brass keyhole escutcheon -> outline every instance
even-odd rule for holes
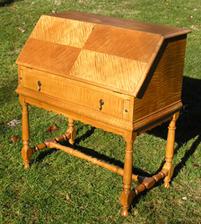
[[[103,99],[100,99],[99,102],[99,110],[102,110],[104,103]]]
[[[42,83],[39,81],[37,81],[37,87],[38,91],[42,91],[41,90]]]

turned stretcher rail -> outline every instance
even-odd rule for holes
[[[124,172],[125,171],[121,168],[117,166],[110,164],[109,164],[94,157],[84,154],[84,153],[70,147],[64,146],[60,144],[59,143],[59,142],[64,141],[70,138],[70,134],[65,134],[50,140],[49,140],[43,143],[36,145],[34,150],[32,152],[44,149],[45,148],[53,148],[61,150],[68,154],[69,154],[78,158],[83,159],[94,164],[102,167],[112,172],[121,175],[119,176],[123,176]],[[135,187],[130,193],[129,200],[129,204],[133,200],[135,196],[139,195],[140,193],[149,189],[153,187],[155,184],[168,175],[168,170],[163,167],[161,171],[154,175],[150,177],[141,177],[143,180],[140,184]],[[139,182],[139,176],[134,174],[132,174],[132,180],[138,182]],[[123,200],[125,199],[120,199]]]
[[[74,156],[88,161],[92,163],[102,167],[109,170],[114,173],[119,174],[121,176],[123,176],[124,170],[121,168],[117,166],[110,164],[109,164],[94,157],[92,157],[81,152],[66,146],[61,145],[56,142],[58,141],[56,141],[52,140],[54,141],[50,141],[43,143],[47,146],[45,147],[59,149],[69,154]],[[138,181],[138,175],[132,174],[132,180],[134,181]]]
[[[137,195],[141,192],[142,192],[151,188],[158,182],[162,179],[167,176],[168,172],[167,170],[163,169],[161,171],[151,177],[146,177],[142,182],[142,183],[135,187],[134,191],[135,193],[135,195]]]
[[[68,133],[63,135],[53,138],[55,139],[48,140],[50,141],[54,141],[59,142],[65,141],[70,138],[70,134]],[[47,143],[48,141],[38,144],[33,148],[32,149],[32,153],[37,152],[35,151],[44,150],[42,149],[47,148]]]
[[[66,140],[71,137],[69,136],[71,135],[65,134],[50,140],[49,140],[43,143],[41,143],[37,145],[32,149],[32,153],[37,152],[35,151],[41,150],[48,147],[49,148],[53,148],[61,150],[65,152],[78,158],[80,158],[111,171],[112,172],[117,174],[121,176],[123,176],[124,170],[120,167],[110,164],[109,164],[94,157],[92,157],[70,147],[64,146],[58,143]],[[143,180],[134,190],[133,194],[137,195],[141,192],[142,192],[153,187],[156,183],[162,179],[167,176],[167,170],[163,169],[160,172],[151,177],[140,177],[144,179]],[[132,180],[138,182],[139,182],[139,175],[132,174]]]

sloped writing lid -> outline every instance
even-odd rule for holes
[[[163,42],[164,37],[157,33],[153,33],[140,30],[129,29],[122,27],[105,24],[94,21],[82,21],[77,19],[54,16],[41,16],[20,54],[17,60],[17,64],[67,77],[73,79],[88,83],[125,94],[136,96],[141,87],[158,52]]]

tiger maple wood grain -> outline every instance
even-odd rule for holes
[[[180,100],[181,98],[182,79],[184,63],[185,48],[186,44],[186,39],[181,39],[183,40],[178,40],[173,42],[169,42],[161,58],[150,82],[147,87],[146,91],[141,99],[137,98],[135,100],[134,115],[135,115],[134,119],[136,120],[153,112],[159,110],[164,107]]]
[[[93,31],[87,40],[84,46],[84,49],[94,51],[111,55],[115,55],[123,58],[132,59],[139,61],[148,63],[152,54],[157,51],[157,47],[159,40],[160,42],[161,35],[156,35],[149,33],[145,33],[138,31],[130,30],[126,30],[126,31],[122,28],[118,28],[110,26],[99,25],[95,25]]]
[[[111,88],[119,92],[124,91],[128,93],[133,92],[138,81],[144,73],[147,65],[146,63],[125,58],[96,52],[88,50],[82,50],[79,55],[72,68],[70,72],[70,76],[71,76],[84,81],[84,80],[99,86],[106,86],[108,90]]]
[[[23,53],[20,54],[17,60],[17,63],[27,67],[34,68],[38,70],[46,71],[50,73],[56,73],[54,74],[64,75],[68,74],[73,65],[76,60],[77,56],[79,55],[80,49],[74,47],[61,45],[59,44],[47,42],[43,40],[41,40],[30,38],[26,43],[23,49]]]
[[[55,43],[63,45],[66,45],[74,47],[81,48],[83,47],[94,26],[92,23],[90,23],[68,19],[68,20],[62,18],[58,18],[49,16],[42,16],[36,25],[30,37],[33,38],[41,40]]]

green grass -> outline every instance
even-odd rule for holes
[[[161,0],[157,1],[151,0],[113,0],[109,1],[87,0],[53,0],[25,0],[23,1],[15,1],[0,8],[0,162],[0,223],[70,223],[84,223],[88,224],[99,223],[155,223],[164,224],[168,223],[195,224],[201,223],[201,147],[200,143],[201,135],[201,69],[200,65],[201,51],[201,9],[200,0]],[[21,125],[11,128],[6,124],[13,119],[20,119],[21,113],[17,97],[14,91],[17,85],[17,68],[15,61],[23,45],[41,14],[66,10],[77,10],[125,18],[130,18],[149,22],[167,24],[182,27],[190,28],[193,32],[189,35],[187,48],[184,85],[183,100],[186,107],[178,123],[177,134],[176,152],[174,160],[175,170],[172,186],[169,190],[165,189],[162,184],[154,188],[134,202],[130,215],[126,219],[119,216],[119,197],[122,187],[121,177],[81,160],[74,158],[59,151],[54,152],[47,150],[34,155],[31,168],[27,171],[23,169],[20,154],[21,142],[11,143],[9,138],[14,135],[21,135]],[[146,172],[154,173],[160,166],[164,157],[166,125],[138,137],[135,146],[135,166]],[[94,129],[77,121],[78,135],[77,145],[81,148],[95,149],[99,154],[104,154],[122,164],[125,144],[122,138],[99,129]],[[66,125],[65,118],[36,108],[31,108],[30,118],[32,138],[30,143],[34,144],[65,131]],[[45,131],[54,122],[59,126],[59,130],[52,134]]]

